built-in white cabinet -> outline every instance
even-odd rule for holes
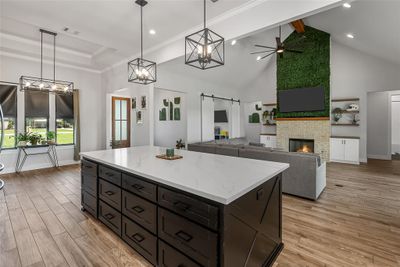
[[[261,143],[265,145],[265,147],[276,148],[276,143],[277,143],[275,135],[269,135],[261,134],[260,137],[260,143]]]
[[[359,164],[359,139],[355,138],[336,138],[336,137],[330,139],[330,160],[333,162],[337,162],[355,164]]]

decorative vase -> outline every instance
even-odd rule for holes
[[[169,157],[173,157],[174,155],[174,148],[167,148],[166,151],[166,156]]]

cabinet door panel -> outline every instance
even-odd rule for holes
[[[330,141],[330,158],[332,161],[336,160],[343,161],[345,157],[344,144],[343,139],[338,139],[332,138]]]
[[[358,162],[359,162],[359,140],[355,139],[346,139],[344,140],[345,144],[344,146],[345,148],[345,157],[345,161]]]

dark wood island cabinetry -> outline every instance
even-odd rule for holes
[[[103,223],[151,263],[155,266],[170,267],[192,267],[205,266],[210,267],[271,266],[283,247],[282,240],[282,226],[281,173],[277,174],[228,204],[224,204],[203,197],[142,176],[127,172],[125,168],[117,168],[83,155],[82,164],[82,208]]]

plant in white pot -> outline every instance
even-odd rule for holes
[[[20,146],[26,146],[30,139],[29,140],[30,133],[19,133],[17,137],[17,145]]]
[[[55,137],[55,132],[53,131],[48,131],[47,134],[47,143],[50,145],[52,145],[56,144]]]

